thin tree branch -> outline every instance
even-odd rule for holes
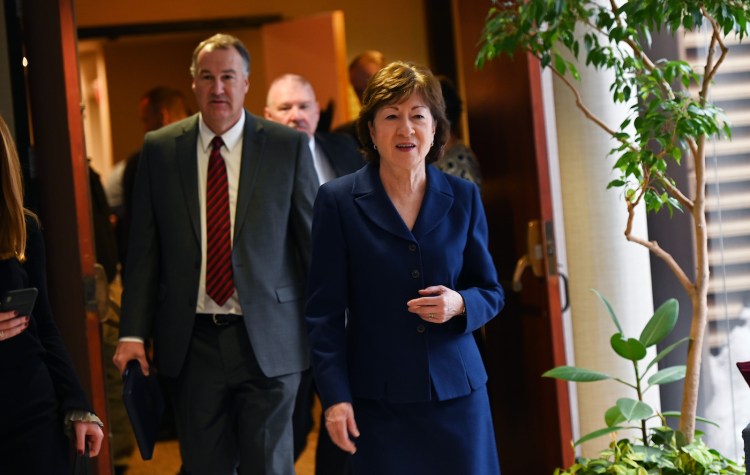
[[[716,19],[711,16],[705,7],[701,6],[701,10],[705,18],[708,19],[712,26],[711,46],[709,49],[709,53],[706,61],[705,74],[701,91],[701,103],[703,106],[708,99],[708,89],[728,53],[728,49],[720,35],[721,28]],[[721,54],[713,65],[712,62],[716,44],[721,48]]]
[[[586,106],[579,91],[571,81],[567,77],[560,73],[554,68],[550,68],[555,75],[562,80],[564,84],[568,87],[575,97],[576,105],[588,119],[593,122],[608,134],[626,146],[631,150],[635,152],[639,152],[639,149],[629,142],[623,139],[618,137],[617,132],[608,126],[595,114]]]
[[[672,183],[662,174],[658,174],[656,180],[665,188],[668,193],[672,196],[691,214],[692,214],[694,207],[694,202],[689,198],[678,188]]]
[[[622,41],[630,47],[634,55],[639,58],[647,71],[651,72],[656,69],[656,65],[645,52],[641,46],[630,38],[628,37]],[[620,14],[618,5],[616,4],[615,0],[610,0],[610,6],[613,13],[618,24],[622,29],[625,25]],[[667,99],[672,100],[675,96],[674,92],[670,84],[663,80],[660,82],[660,86]]]
[[[663,261],[676,277],[685,290],[690,294],[694,286],[693,282],[689,278],[673,257],[673,256],[661,248],[657,241],[649,241],[640,237],[632,235],[632,230],[635,214],[635,203],[628,203],[628,217],[625,234],[627,240],[641,245]]]

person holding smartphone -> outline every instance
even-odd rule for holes
[[[103,438],[102,423],[92,412],[54,321],[47,294],[44,245],[41,231],[36,215],[23,207],[23,197],[21,168],[10,129],[0,116],[0,181],[2,197],[0,201],[0,304],[9,310],[0,309],[0,474],[46,475],[71,473],[70,443],[66,438],[66,431],[75,443],[75,448],[80,455],[87,449],[92,457],[99,453]]]
[[[31,309],[37,294],[37,289],[32,288],[22,289],[6,294],[0,302],[0,341],[6,340],[23,332],[28,326]],[[19,298],[23,301],[19,304],[18,302]]]

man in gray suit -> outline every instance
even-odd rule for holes
[[[218,34],[200,43],[192,55],[193,87],[200,113],[146,135],[136,180],[120,339],[114,360],[121,372],[129,360],[137,359],[145,373],[149,368],[144,343],[153,338],[155,368],[168,379],[185,474],[294,474],[291,417],[301,372],[309,366],[309,353],[303,319],[304,294],[309,260],[311,216],[318,181],[305,134],[249,114],[242,105],[248,89],[249,55],[242,42],[230,35]]]

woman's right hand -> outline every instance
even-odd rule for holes
[[[17,312],[13,311],[9,312],[0,312],[0,341],[7,340],[25,331],[29,323],[29,316],[19,317],[17,316]]]
[[[324,412],[325,425],[332,441],[340,448],[344,451],[353,454],[356,452],[356,447],[350,437],[358,438],[360,434],[355,421],[352,404],[347,402],[342,402],[331,406]]]
[[[73,429],[75,436],[75,443],[78,454],[83,454],[85,450],[85,445],[89,445],[89,455],[91,458],[95,457],[99,454],[104,436],[102,428],[97,423],[80,421],[73,421]]]

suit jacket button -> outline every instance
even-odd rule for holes
[[[417,332],[420,333],[424,333],[426,329],[424,325],[420,324],[417,327]]]
[[[412,251],[416,251],[417,247],[416,244],[412,243],[410,243],[408,247],[408,250],[414,252]]]
[[[411,275],[415,279],[420,277],[420,273],[419,270],[415,269],[416,270],[412,270]]]

